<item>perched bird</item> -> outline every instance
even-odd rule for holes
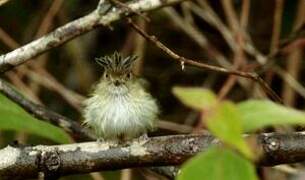
[[[154,129],[155,123],[159,110],[155,100],[153,98],[142,86],[139,80],[132,72],[133,64],[137,57],[135,56],[122,57],[117,51],[111,56],[107,56],[96,59],[97,63],[104,68],[104,72],[99,83],[96,86],[90,98],[85,101],[84,115],[85,121],[83,122],[95,130],[97,137],[101,140],[124,141],[139,137]]]

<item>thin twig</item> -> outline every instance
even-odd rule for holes
[[[224,13],[227,15],[225,16],[228,22],[230,28],[234,35],[235,34],[239,31],[240,26],[239,28],[239,26],[238,19],[235,11],[233,5],[232,0],[223,0],[221,1],[222,5],[223,9],[224,9]]]
[[[267,56],[265,56],[258,51],[253,44],[251,40],[249,35],[244,31],[246,39],[245,40],[244,50],[248,53],[254,56],[257,61],[261,66],[260,70],[256,70],[259,74],[272,67],[274,60],[284,52],[287,46],[292,43],[295,39],[304,37],[304,32],[305,26],[298,25],[298,29],[291,35],[291,38],[287,39],[283,44],[287,45],[286,46],[282,45],[280,49],[272,53]],[[194,3],[190,2],[189,3],[192,8],[190,9],[197,15],[205,20],[217,29],[222,35],[230,47],[234,52],[237,47],[235,43],[232,32],[227,28],[215,12],[210,6],[207,1],[203,0],[198,0],[198,3],[201,5],[202,9]],[[305,88],[295,80],[291,81],[286,81],[295,91],[300,92]],[[281,74],[286,77],[290,75],[285,72],[286,71],[281,70]],[[222,66],[226,67],[229,65],[221,64]],[[301,94],[304,98],[303,93]]]
[[[47,88],[51,90],[53,90],[63,97],[70,105],[80,112],[81,110],[81,104],[85,99],[85,97],[67,88],[56,80],[54,77],[45,70],[43,69],[38,70],[34,71],[28,71],[27,74],[31,80],[38,83]]]
[[[232,65],[226,57],[214,46],[202,32],[200,32],[198,28],[189,22],[183,19],[172,7],[168,7],[168,8],[162,10],[168,15],[168,17],[172,19],[170,20],[178,26],[196,43],[205,51],[211,60],[216,60],[217,63],[221,66],[227,68],[232,67]],[[249,83],[245,82],[244,79],[239,79],[235,77],[233,78],[236,78],[238,82],[245,90],[249,90]],[[187,2],[183,4],[188,4],[191,11],[194,8],[198,8],[195,10],[200,11],[206,13],[206,11],[201,11],[197,6],[195,7],[192,5],[195,4],[191,2]],[[234,43],[233,38],[230,42]]]
[[[145,58],[146,43],[145,39],[144,39],[137,33],[133,31],[134,34],[131,35],[135,35],[134,40],[134,54],[138,55],[141,59],[136,62],[134,67],[133,72],[136,74],[134,75],[138,75],[138,76],[142,74],[144,62],[145,61],[144,56]],[[145,29],[147,23],[143,20],[139,18],[137,18],[137,22],[141,28]]]
[[[231,0],[226,0],[221,2],[224,9],[226,16],[230,26],[231,31],[234,36],[234,40],[236,45],[236,47],[233,52],[234,52],[234,56],[233,61],[234,59],[233,66],[230,68],[237,69],[238,69],[245,64],[247,59],[246,58],[244,51],[244,46],[245,42],[244,31],[241,26],[241,22],[239,22],[234,8]],[[236,76],[229,76],[220,90],[218,94],[218,99],[221,99],[225,97],[228,92],[232,89],[236,82],[237,78]]]
[[[282,18],[284,2],[284,0],[276,0],[275,3],[275,10],[273,22],[272,36],[271,40],[270,49],[270,54],[272,54],[277,51],[277,50],[279,46],[280,36],[281,32]]]
[[[191,12],[190,7],[188,2],[184,2],[186,3],[182,3],[181,5],[183,17],[184,21],[188,23],[189,24],[194,25],[195,23],[193,16]]]
[[[197,0],[197,1],[201,7],[200,7],[196,4],[192,2],[189,3],[192,8],[191,9],[194,13],[204,20],[219,31],[219,32],[223,37],[229,46],[232,51],[233,51],[238,48],[236,46],[236,45],[234,42],[233,34],[232,33],[228,27],[223,23],[221,19],[216,13],[210,6],[208,2],[205,0]]]
[[[54,0],[51,5],[45,16],[42,21],[35,36],[35,39],[39,37],[48,32],[53,23],[52,22],[56,14],[57,14],[61,7],[64,1],[62,0]]]
[[[11,37],[0,27],[0,40],[3,41],[4,45],[5,43],[9,48],[13,49],[17,47],[18,47],[18,45],[16,41]]]
[[[176,133],[182,133],[184,134],[191,133],[193,129],[193,127],[187,125],[175,123],[173,122],[162,120],[158,120],[157,123],[157,127],[160,129],[162,129],[175,132]]]
[[[43,68],[39,67],[40,63],[36,63],[38,64],[34,64],[34,70],[33,70],[27,67],[31,64],[27,64],[16,69],[17,74],[22,74],[28,76],[32,81],[40,84],[45,87],[55,91],[59,94],[73,107],[77,110],[80,111],[80,107],[81,103],[84,99],[84,97],[77,93],[65,87],[52,75]],[[1,30],[0,28],[0,39],[4,39],[2,38],[1,37],[6,37],[7,39],[11,39],[11,42],[12,40],[14,46],[12,47],[5,41],[3,41],[6,45],[13,49],[13,48],[17,48],[21,46],[8,34],[4,31],[2,30],[3,34],[1,34]],[[19,79],[22,77],[17,77],[11,72],[8,73],[9,79],[15,80],[11,82],[19,82],[21,83],[15,85],[22,85],[18,87],[21,88],[25,90],[30,89]],[[34,98],[36,102],[40,102],[39,98],[34,96],[34,93],[29,91],[25,91],[27,95],[29,95]]]
[[[36,39],[47,33],[52,27],[54,23],[53,22],[55,17],[61,8],[64,1],[62,0],[54,0],[51,5],[43,19],[38,28],[38,30],[35,35],[34,38]],[[37,57],[39,61],[36,64],[33,60],[31,63],[28,64],[35,69],[38,69],[43,68],[48,60],[48,58],[47,54],[42,54],[41,56]],[[38,92],[41,89],[37,89]]]
[[[179,27],[194,41],[203,49],[204,49],[207,54],[211,59],[215,59],[219,64],[226,64],[229,62],[228,61],[224,55],[220,52],[217,49],[214,45],[210,43],[207,37],[202,33],[200,31],[197,27],[187,22],[176,12],[174,8],[170,7],[162,10],[166,13],[166,14],[171,20],[174,23]]]
[[[128,19],[128,23],[140,34],[171,57],[175,60],[181,63],[188,64],[193,66],[202,68],[227,74],[235,75],[251,79],[259,83],[263,90],[274,100],[281,103],[282,101],[280,97],[270,88],[262,78],[255,73],[253,72],[246,72],[235,70],[231,70],[224,68],[216,66],[205,64],[198,61],[195,61],[178,55],[167,47],[164,44],[157,40],[158,39],[154,36],[150,36],[134,23],[132,21],[129,17]]]
[[[303,85],[299,82],[292,76],[284,70],[282,68],[276,67],[274,68],[273,68],[278,75],[291,87],[300,95],[304,98],[305,98],[305,89]]]
[[[24,93],[29,99],[38,104],[42,104],[42,103],[38,96],[34,93],[33,92],[20,78],[19,74],[18,76],[18,71],[17,73],[13,71],[10,71],[6,73],[7,77],[17,88],[18,89]]]
[[[301,46],[300,48],[294,48],[294,51],[291,52],[288,57],[287,66],[287,70],[291,77],[295,79],[296,80],[298,79],[299,73],[302,67],[301,65],[302,53],[303,55]],[[283,87],[282,95],[283,99],[285,105],[294,106],[296,99],[296,92],[293,88],[292,89],[288,83],[285,83]],[[293,29],[295,32],[299,26],[305,21],[305,6],[304,2],[300,1],[299,0],[297,14],[294,22]]]
[[[248,23],[248,20],[250,8],[250,0],[243,0],[242,3],[241,13],[240,18],[240,25],[243,30],[246,31]]]
[[[197,14],[198,16],[207,21],[211,25],[216,28],[226,41],[232,51],[236,51],[234,50],[238,48],[237,47],[234,40],[234,36],[227,26],[223,23],[221,19],[216,13],[210,6],[206,0],[197,0],[203,9],[203,10],[199,8],[196,4],[191,2],[193,12]],[[250,37],[246,32],[247,31],[243,31],[245,40],[245,44],[243,47],[246,52],[255,57],[256,60],[261,64],[262,64],[266,63],[267,59],[267,57],[266,57],[257,50],[253,44]]]

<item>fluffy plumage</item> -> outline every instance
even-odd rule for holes
[[[118,53],[114,53],[114,56],[106,56],[102,58],[98,58],[97,62],[104,67],[104,72],[103,76],[93,92],[92,96],[85,101],[85,107],[84,111],[85,123],[94,129],[99,138],[107,140],[129,140],[140,136],[153,129],[154,128],[158,113],[158,108],[156,103],[150,94],[146,92],[139,82],[137,78],[133,76],[131,71],[133,62],[136,58],[135,56],[131,56],[124,58]]]

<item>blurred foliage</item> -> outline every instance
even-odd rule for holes
[[[211,147],[204,152],[199,154],[193,158],[183,166],[180,174],[177,179],[180,180],[240,180],[258,180],[257,176],[255,172],[255,168],[253,164],[243,157],[237,154],[233,151],[229,149],[224,149]]]
[[[67,133],[62,129],[58,127],[52,125],[46,122],[41,121],[34,118],[20,107],[11,101],[1,94],[0,95],[0,115],[1,113],[0,120],[0,130],[11,130],[20,131],[28,133],[37,135],[55,141],[53,142],[62,143],[67,143],[71,142],[71,139]]]
[[[201,118],[204,124],[213,135],[221,140],[227,147],[221,148],[210,148],[206,151],[201,153],[193,158],[184,165],[178,179],[182,180],[193,179],[225,180],[242,179],[257,179],[254,173],[254,162],[251,163],[248,159],[256,160],[258,157],[253,156],[258,154],[250,150],[250,148],[242,136],[243,133],[250,130],[254,131],[268,126],[277,125],[289,125],[287,124],[301,125],[305,125],[305,113],[301,111],[296,110],[265,100],[249,100],[237,104],[227,101],[218,102],[211,101],[210,97],[216,96],[212,93],[205,89],[199,90],[196,88],[191,88],[175,87],[174,90],[175,95],[185,104],[193,108],[198,110],[197,105],[203,104],[202,109],[199,110],[202,113]],[[242,153],[243,157],[232,151],[233,149],[237,149]],[[207,101],[201,97],[206,97]],[[200,98],[194,98],[195,96]]]
[[[202,121],[206,122],[207,127],[211,133],[218,137],[226,144],[231,145],[236,148],[248,158],[253,158],[253,155],[246,143],[245,140],[242,135],[243,131],[241,123],[242,120],[241,115],[234,104],[228,101],[225,101],[218,104],[213,108],[208,108],[206,112],[206,117],[202,117]]]
[[[305,125],[305,112],[296,110],[292,108],[286,107],[282,105],[277,104],[270,101],[262,100],[263,101],[257,100],[248,100],[238,104],[238,109],[242,116],[242,120],[243,128],[245,132],[254,131],[261,128],[268,126],[277,125]]]
[[[203,108],[207,108],[213,105],[214,103],[216,106],[216,98],[215,94],[207,89],[199,88],[200,87],[196,88],[178,87],[174,87],[173,90],[173,94],[179,98],[185,105],[190,107],[196,110],[202,110]]]

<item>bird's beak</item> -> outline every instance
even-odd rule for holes
[[[115,80],[114,83],[115,86],[117,86],[121,85],[121,82],[119,80]]]

